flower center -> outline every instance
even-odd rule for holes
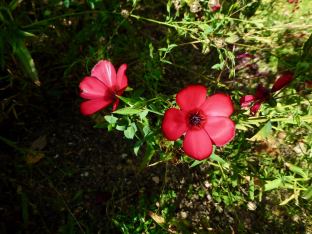
[[[188,115],[190,122],[190,126],[193,127],[197,127],[201,128],[203,123],[206,119],[206,116],[201,112],[203,111],[198,110],[192,113],[189,113]]]

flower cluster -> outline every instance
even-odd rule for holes
[[[114,102],[113,107],[113,111],[115,111],[119,103],[119,98],[115,95],[122,95],[125,90],[128,86],[128,81],[125,72],[127,68],[127,64],[123,64],[119,69],[117,75],[114,67],[110,61],[104,60],[100,60],[95,66],[92,70],[90,77],[85,77],[81,82],[79,86],[81,90],[80,96],[89,100],[81,104],[80,109],[83,115],[89,115],[94,113],[108,106],[112,102]]]
[[[250,110],[250,111],[254,114],[249,116],[256,116],[257,113],[262,103],[272,96],[269,94],[280,90],[289,84],[292,80],[292,73],[286,73],[280,77],[274,84],[270,92],[264,88],[262,84],[259,84],[257,90],[256,95],[249,95],[245,96],[240,99],[241,107],[247,107],[254,103]]]
[[[233,112],[234,108],[230,97],[224,94],[216,94],[206,99],[207,93],[207,89],[201,85],[190,85],[179,92],[176,97],[176,101],[180,109],[172,108],[168,109],[165,113],[162,125],[162,130],[166,138],[171,141],[175,141],[185,133],[183,144],[183,151],[189,156],[197,160],[202,160],[207,158],[212,154],[213,148],[213,144],[217,146],[222,146],[233,140],[235,133],[235,125],[233,121],[228,118]]]

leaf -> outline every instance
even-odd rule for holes
[[[202,197],[206,196],[205,195],[205,193],[203,189],[201,189],[198,191],[198,195]]]
[[[312,184],[305,192],[303,195],[304,200],[305,199],[309,199],[312,195]]]
[[[47,139],[45,135],[43,136],[41,136],[34,141],[30,147],[30,149],[36,151],[40,151],[44,148],[46,147],[47,143]]]
[[[143,130],[144,134],[145,137],[149,132],[150,128],[148,126],[144,126]]]
[[[129,126],[125,131],[124,129],[124,134],[126,138],[130,139],[134,139],[133,138],[135,134],[135,131],[133,127],[134,126]]]
[[[270,183],[265,184],[265,191],[271,190],[276,188],[281,184],[282,180],[280,178],[275,180],[268,182]]]
[[[159,224],[165,223],[165,219],[163,217],[159,216],[155,213],[151,211],[148,211],[148,213],[153,220]]]
[[[208,161],[206,159],[201,161],[195,160],[191,166],[190,167],[190,168],[205,162]]]
[[[305,60],[310,56],[312,56],[312,51],[311,53],[312,45],[312,33],[309,38],[305,43],[303,47],[303,52],[302,56],[303,60]]]
[[[23,65],[27,73],[37,86],[40,86],[41,84],[38,78],[38,75],[35,66],[34,62],[24,42],[21,38],[16,38],[16,42],[11,42],[14,51],[14,46],[16,46],[15,51],[15,53]]]
[[[122,131],[126,130],[129,124],[129,121],[125,119],[121,119],[117,121],[117,125],[116,129]]]
[[[142,143],[141,141],[137,141],[134,146],[134,152],[137,157],[138,155],[138,151]]]
[[[164,63],[173,64],[171,62],[167,60],[161,59],[160,61]]]
[[[127,98],[126,98],[122,96],[117,95],[117,97],[127,104],[130,105],[132,105],[136,102],[131,99]]]
[[[73,198],[72,201],[76,200],[83,192],[83,189],[82,189],[80,190],[79,190]]]
[[[24,192],[21,194],[22,200],[22,213],[23,221],[25,224],[29,222],[28,210],[28,206],[27,197],[25,193]]]
[[[142,109],[127,108],[124,108],[120,109],[112,113],[114,113],[124,115],[130,115],[137,114],[143,111]]]
[[[148,143],[146,151],[145,156],[139,169],[135,176],[136,176],[142,171],[145,166],[146,168],[146,166],[154,154],[155,153],[155,149],[149,144]]]
[[[27,164],[33,164],[39,161],[43,158],[44,158],[44,154],[42,153],[35,153],[29,152],[26,157],[25,160]],[[32,151],[31,149],[30,151]]]
[[[138,114],[141,120],[143,120],[147,115],[149,111],[144,111]]]
[[[256,134],[251,138],[250,139],[246,138],[248,139],[246,140],[255,141],[265,140],[266,137],[269,143],[275,142],[274,141],[274,140],[273,136],[270,135],[271,129],[272,131],[272,126],[271,121],[268,121],[262,129]]]
[[[209,158],[215,160],[215,161],[223,163],[227,163],[227,162],[217,155],[216,154],[212,154]]]
[[[67,9],[69,7],[70,3],[70,1],[68,0],[64,0],[64,4],[66,7]]]
[[[285,165],[293,172],[300,175],[305,178],[309,177],[308,176],[301,168],[290,163],[287,163],[286,161]]]
[[[110,124],[117,123],[118,118],[113,116],[114,115],[108,116],[110,115],[106,115],[105,117],[104,115],[105,120],[107,120]]]

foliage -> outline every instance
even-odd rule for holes
[[[172,161],[187,163],[192,167],[209,165],[214,169],[206,172],[212,185],[210,191],[214,201],[228,207],[245,206],[248,201],[261,203],[263,197],[272,193],[279,195],[277,204],[288,207],[294,215],[302,207],[308,209],[312,194],[311,171],[312,139],[311,88],[312,74],[312,59],[311,0],[302,0],[297,3],[284,0],[264,0],[220,1],[221,8],[215,8],[214,1],[173,0],[165,1],[136,0],[130,1],[98,1],[94,0],[80,1],[33,0],[28,2],[15,0],[0,2],[0,61],[1,71],[0,84],[1,98],[0,123],[5,125],[11,121],[16,125],[18,120],[34,115],[43,116],[58,112],[58,105],[62,99],[69,98],[79,109],[78,87],[83,77],[90,76],[90,71],[99,60],[110,60],[117,70],[121,64],[128,64],[127,74],[129,85],[122,97],[118,107],[113,113],[111,106],[93,115],[92,119],[99,119],[94,128],[122,131],[126,139],[133,144],[133,152],[142,161],[136,171],[136,176],[148,167]],[[232,142],[220,147],[214,146],[211,158],[196,162],[183,153],[183,135],[176,141],[170,141],[164,137],[161,127],[165,112],[170,108],[177,108],[176,94],[188,85],[201,83],[208,89],[208,96],[218,93],[225,93],[231,97],[235,110],[230,118],[235,122],[237,134]],[[161,204],[160,208],[150,209],[143,200],[143,208],[138,212],[132,205],[130,217],[120,213],[110,219],[125,233],[160,233],[173,227],[183,233],[188,233],[187,228],[196,229],[192,224],[175,218],[176,206],[169,202],[176,192],[163,190],[161,196],[152,202]],[[282,89],[266,95],[258,112],[252,113],[249,107],[241,107],[240,99],[247,95],[254,95],[259,83],[267,88],[272,87],[276,79],[286,73],[292,73],[291,81]],[[61,227],[61,231],[71,233],[77,223],[69,217],[69,225]],[[25,154],[28,152],[5,137],[0,136],[1,140]],[[197,194],[203,198],[205,190],[196,191],[190,184],[187,196]],[[26,195],[22,193],[23,218],[27,220],[26,209]],[[284,152],[286,147],[296,148],[296,151]],[[242,230],[242,224],[239,220],[236,228]],[[273,148],[280,152],[274,154],[268,151]],[[154,221],[161,216],[165,222]],[[148,211],[156,213],[150,219]],[[278,136],[282,133],[286,134],[283,140]],[[281,191],[290,195],[281,197]],[[125,9],[129,16],[121,13]],[[248,52],[249,56],[240,56]]]

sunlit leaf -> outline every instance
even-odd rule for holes
[[[291,171],[296,173],[297,174],[301,175],[302,177],[307,178],[308,176],[301,168],[297,166],[290,163],[288,163],[286,162],[285,164]]]
[[[269,182],[266,184],[265,185],[265,191],[271,190],[276,188],[281,184],[282,180],[280,178]]]

